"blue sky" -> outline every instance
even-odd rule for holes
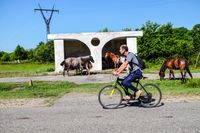
[[[94,32],[98,32],[106,27],[110,30],[115,31],[121,31],[125,28],[133,28],[131,29],[139,28],[149,20],[152,22],[155,22],[159,24],[165,24],[170,21],[173,25],[173,27],[184,27],[190,29],[196,24],[200,24],[200,0],[0,0],[0,51],[13,52],[18,44],[26,49],[36,48],[36,47],[40,41],[46,42],[46,29],[44,21],[40,12],[34,12],[34,8],[38,8],[38,4],[39,2],[42,8],[51,9],[55,3],[55,9],[60,10],[59,14],[54,12],[51,22],[50,27],[51,34],[66,33]],[[45,16],[49,16],[49,14],[45,12]]]

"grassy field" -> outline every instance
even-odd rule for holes
[[[33,86],[29,86],[28,83],[0,83],[0,99],[24,98],[47,98],[45,97],[52,98],[57,98],[62,96],[67,93],[72,92],[96,93],[96,94],[100,91],[98,90],[107,84],[88,84],[78,85],[73,83],[67,82],[46,82],[34,81]],[[10,77],[25,76],[29,76],[46,75],[50,72],[54,71],[54,63],[50,63],[46,64],[35,63],[9,64],[2,64],[1,62],[0,67],[0,77]],[[192,80],[188,80],[187,83],[183,84],[179,81],[175,80],[167,80],[163,81],[155,80],[144,80],[141,82],[146,83],[154,83],[158,85],[161,89],[164,95],[196,95],[200,96],[200,79],[194,79]],[[156,65],[144,70],[144,73],[158,73],[159,69],[159,65]],[[191,71],[194,72],[200,72],[200,69],[196,69],[192,67],[191,66]],[[108,71],[105,71],[101,73],[107,72]],[[108,72],[111,73],[111,70]]]
[[[55,67],[54,63],[19,63],[21,64],[15,63],[0,63],[0,78],[5,77],[18,77],[31,76],[44,75],[48,75],[51,71],[51,75],[54,71]],[[159,65],[151,65],[153,64],[146,66],[149,68],[144,69],[143,72],[146,73],[156,73],[156,75],[159,71],[161,66]],[[194,68],[192,65],[190,68],[192,73],[196,73],[199,72],[200,74],[200,68]],[[111,73],[111,70],[105,70],[103,71],[99,71],[96,73]],[[177,71],[176,69],[175,73],[179,73],[178,69]],[[169,73],[169,70],[166,70],[166,73]]]
[[[13,77],[30,76],[43,75],[47,75],[49,71],[50,72],[54,71],[54,63],[19,63],[21,64],[17,63],[1,63],[0,66],[0,78],[3,77]]]
[[[78,84],[67,82],[44,82],[37,81],[33,82],[33,86],[29,86],[29,84],[27,83],[0,83],[0,99],[24,98],[48,98],[46,97],[56,98],[60,97],[67,93],[73,92],[84,93],[91,93],[98,94],[99,90],[104,86],[111,83],[86,84],[76,85]],[[179,81],[175,80],[167,80],[163,81],[155,80],[143,80],[142,83],[154,83],[158,85],[161,89],[163,94],[166,95],[199,95],[200,97],[200,79],[192,79],[194,80],[189,80],[185,83],[184,84]]]

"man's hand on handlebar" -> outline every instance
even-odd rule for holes
[[[119,73],[118,72],[114,70],[112,73],[114,76],[118,76]]]

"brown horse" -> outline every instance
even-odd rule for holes
[[[117,55],[109,51],[107,53],[106,51],[105,58],[106,59],[110,59],[114,64],[114,69],[118,68],[119,66],[119,55]]]
[[[180,70],[181,76],[182,76],[182,80],[184,81],[186,76],[186,70],[192,79],[193,77],[189,69],[189,64],[187,60],[183,58],[169,58],[167,59],[166,59],[162,65],[159,73],[160,79],[160,80],[164,79],[165,75],[165,70],[168,68],[170,70],[169,77],[171,80],[171,74],[173,77],[174,80],[175,78],[173,70]]]

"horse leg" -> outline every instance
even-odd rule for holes
[[[184,71],[184,79],[186,83],[186,71]]]
[[[184,75],[182,70],[180,70],[180,71],[182,78],[181,79],[183,84],[185,81],[185,72]]]
[[[79,68],[76,68],[75,71],[76,71],[75,74],[77,75],[79,71]]]
[[[90,75],[89,62],[86,62],[85,67],[86,67],[87,75]]]
[[[169,78],[170,80],[172,78],[171,75],[173,76],[173,80],[174,78],[174,74],[172,69],[170,69]]]
[[[65,69],[63,69],[63,76],[65,76]]]
[[[65,67],[63,65],[63,76],[65,76]]]
[[[69,76],[70,76],[69,72],[70,68],[69,64],[66,69],[68,77]]]
[[[183,73],[184,78],[186,78],[186,71],[184,71],[184,75]]]
[[[175,75],[173,70],[172,69],[172,74],[175,81]]]
[[[169,75],[169,79],[171,79],[171,71],[170,69]]]
[[[188,67],[187,65],[186,70],[190,76],[192,80],[193,77],[190,71],[189,66]]]
[[[174,80],[175,80],[175,77],[174,72],[175,71],[171,70],[172,75]]]
[[[79,65],[81,76],[83,73],[83,67],[80,63]]]

